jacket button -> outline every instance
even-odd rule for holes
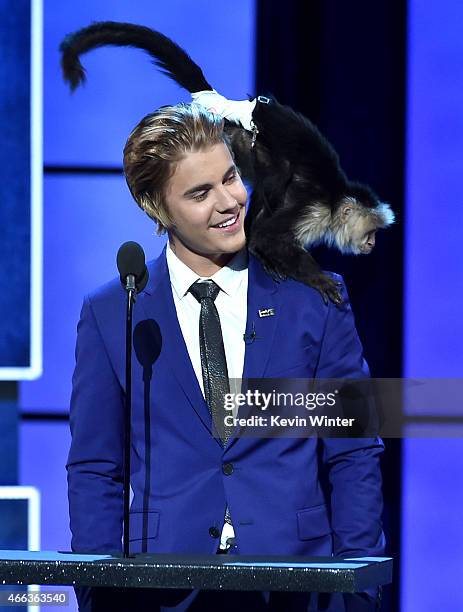
[[[234,470],[233,464],[231,463],[225,463],[224,465],[223,463],[222,470],[224,475],[228,476],[232,474]]]
[[[213,526],[209,528],[209,533],[212,538],[217,538],[220,536],[220,532],[218,528]]]

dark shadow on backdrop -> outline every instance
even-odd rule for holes
[[[142,507],[143,511],[142,534],[142,554],[147,552],[148,533],[149,499],[151,487],[151,412],[150,408],[151,398],[150,394],[153,371],[153,366],[160,354],[162,346],[162,337],[160,328],[157,322],[151,319],[147,319],[140,322],[136,325],[133,334],[133,344],[136,357],[142,368],[144,403],[144,425],[145,433],[144,437],[145,455],[145,478]]]
[[[321,248],[314,250],[314,255],[324,268],[341,273],[346,279],[358,330],[373,377],[402,377],[403,224],[406,46],[406,2],[390,2],[382,0],[373,3],[362,0],[354,3],[329,0],[288,0],[284,2],[257,0],[256,93],[272,93],[280,102],[288,104],[314,121],[333,144],[349,177],[370,184],[382,200],[390,203],[397,216],[397,225],[378,235],[377,245],[371,256],[363,257],[345,257]],[[399,610],[399,580],[401,497],[401,440],[386,440],[383,468],[385,507],[384,520],[388,543],[388,553],[395,557],[395,583],[385,590],[383,610]]]

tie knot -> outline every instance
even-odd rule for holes
[[[206,298],[210,298],[214,301],[218,294],[220,290],[218,286],[215,282],[211,280],[205,281],[197,281],[188,289],[197,300],[199,302]]]

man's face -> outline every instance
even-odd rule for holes
[[[172,248],[179,258],[193,269],[207,266],[209,262],[213,262],[219,267],[225,265],[232,255],[245,245],[245,237],[243,224],[247,194],[227,146],[222,142],[203,150],[188,152],[182,160],[177,163],[174,173],[168,182],[165,194],[166,206],[174,225],[169,230],[169,237]],[[231,220],[232,224],[226,227],[217,226]]]

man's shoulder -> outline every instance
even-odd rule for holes
[[[126,292],[118,275],[112,279],[100,285],[88,293],[85,297],[84,301],[88,302],[93,306],[97,308],[103,306],[113,305],[121,303],[126,304]],[[148,271],[149,279],[151,279],[156,266],[159,261],[159,257],[149,261],[146,264]]]
[[[294,292],[306,296],[315,297],[320,298],[322,302],[324,301],[319,291],[315,288],[300,281],[295,280],[291,278],[288,278],[280,283],[282,289],[290,292]],[[339,274],[331,271],[323,270],[322,271],[323,274],[332,278],[336,281],[341,283],[344,288],[345,285],[343,277]]]
[[[269,274],[265,271],[261,263],[254,256],[249,256],[253,263],[250,267],[257,279],[265,277],[267,282],[272,284],[279,292],[285,300],[294,300],[300,303],[309,303],[314,306],[317,306],[324,310],[327,308],[322,296],[318,290],[300,281],[288,277],[283,280],[276,280]],[[323,270],[322,272],[341,284],[341,290],[344,297],[347,297],[344,280],[342,276],[335,272]]]

